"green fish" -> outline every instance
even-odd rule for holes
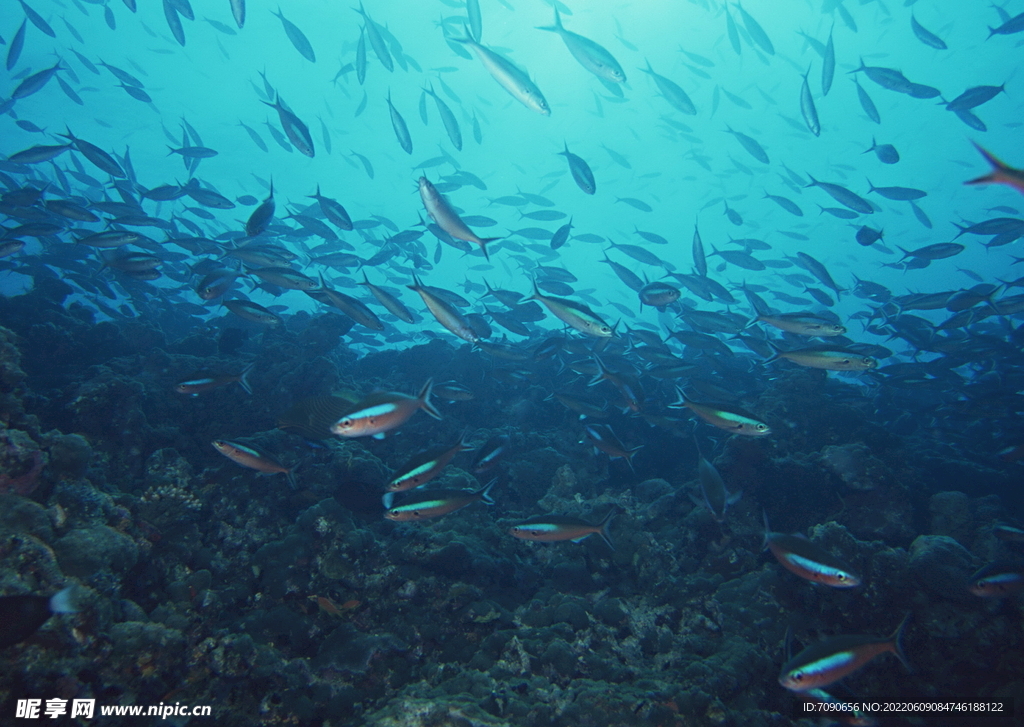
[[[688,399],[681,389],[677,388],[678,400],[668,406],[672,408],[687,408],[706,422],[721,429],[745,436],[765,436],[771,433],[770,427],[754,415],[739,408],[726,404],[715,403],[701,404]]]
[[[613,328],[609,326],[598,316],[585,305],[565,299],[542,295],[534,281],[534,294],[528,298],[540,302],[555,316],[574,329],[590,336],[601,338],[609,338],[615,335]]]

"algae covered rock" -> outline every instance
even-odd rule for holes
[[[138,559],[139,551],[138,545],[128,536],[106,525],[99,525],[91,527],[73,530],[57,540],[53,546],[62,570],[68,575],[85,579],[91,578],[103,571],[122,573],[134,566]]]
[[[915,539],[910,548],[909,570],[924,589],[937,598],[969,602],[975,598],[967,589],[968,578],[974,569],[971,554],[953,538],[943,535],[922,535]]]

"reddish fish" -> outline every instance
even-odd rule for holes
[[[237,382],[249,395],[253,394],[248,377],[255,364],[249,364],[239,375],[197,375],[178,383],[175,387],[176,392],[192,396],[196,396],[207,391],[232,384]]]
[[[614,516],[620,512],[619,507],[613,507],[600,523],[591,523],[577,518],[555,515],[537,516],[509,529],[510,534],[520,539],[543,542],[556,542],[568,540],[579,542],[591,535],[598,534],[610,548],[614,548],[608,532],[608,527]]]
[[[236,463],[264,474],[272,474],[281,473],[286,475],[289,484],[292,489],[298,489],[294,473],[295,468],[288,468],[255,449],[239,443],[225,440],[215,440],[211,443],[217,451]]]
[[[436,419],[442,419],[441,415],[430,401],[433,379],[428,379],[416,398],[400,392],[380,392],[369,395],[355,405],[355,409],[334,423],[331,427],[332,434],[348,438],[371,436],[380,439],[386,432],[396,428],[404,423],[421,408]]]
[[[992,171],[986,175],[964,182],[965,185],[988,184],[1005,184],[1024,194],[1024,170],[1012,167],[1006,164],[976,143],[972,142],[975,147],[992,167]]]
[[[824,687],[841,679],[857,670],[879,655],[888,652],[894,653],[906,667],[910,669],[903,651],[902,636],[911,614],[908,614],[893,634],[886,638],[854,635],[833,637],[812,645],[790,660],[783,667],[778,680],[782,686],[793,691],[801,692]]]

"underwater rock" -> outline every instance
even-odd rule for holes
[[[17,344],[17,337],[15,333],[6,328],[0,327],[0,422],[11,423],[23,414],[23,408],[19,388],[26,375],[21,366],[21,353]]]
[[[820,457],[824,466],[838,476],[847,487],[856,490],[871,490],[891,485],[894,479],[890,470],[883,462],[874,457],[868,447],[860,442],[827,446],[821,450]]]
[[[92,578],[103,571],[122,573],[135,565],[139,554],[139,547],[130,537],[105,525],[98,525],[88,528],[73,530],[57,540],[53,546],[62,570],[68,575],[88,580]]]
[[[489,715],[480,708],[476,699],[467,694],[442,700],[425,698],[402,697],[394,699],[384,708],[372,714],[367,715],[366,721],[367,727],[509,727],[513,723]]]
[[[967,590],[968,578],[975,569],[971,553],[952,537],[941,535],[921,535],[911,544],[908,568],[921,587],[936,598],[965,602],[972,602],[976,598]]]
[[[78,479],[84,476],[88,468],[92,454],[92,450],[88,441],[80,435],[74,434],[64,434],[55,430],[46,434],[43,443],[49,455],[49,462],[48,475],[55,478]]]
[[[938,492],[929,499],[928,506],[930,517],[930,533],[934,535],[942,535],[949,536],[963,543],[970,543],[969,539],[973,533],[973,517],[970,498],[965,493],[957,491]]]
[[[54,536],[53,531],[51,517],[44,507],[35,501],[20,496],[9,494],[0,494],[0,537],[18,533],[24,533],[32,535],[44,542],[50,542]]]
[[[47,457],[32,438],[24,431],[7,429],[0,424],[0,493],[10,493],[28,496],[35,492],[39,484],[39,478],[47,461]]]

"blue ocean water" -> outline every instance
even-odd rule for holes
[[[110,684],[144,702],[183,689],[193,701],[227,697],[232,678],[278,697],[233,700],[234,720],[388,724],[467,709],[477,724],[789,724],[809,714],[779,682],[787,624],[804,646],[835,634],[890,635],[908,610],[911,677],[889,656],[864,668],[876,675],[840,691],[839,700],[933,700],[1012,702],[1021,682],[1012,623],[1020,602],[970,593],[971,574],[993,561],[1014,590],[1023,577],[1011,528],[1020,527],[1020,349],[1021,125],[1018,81],[1024,6],[950,2],[542,2],[535,0],[340,3],[336,2],[6,1],[0,22],[7,73],[0,87],[3,318],[10,362],[26,376],[5,382],[3,491],[72,517],[40,540],[57,549],[61,573],[89,587],[104,617],[88,632],[138,650],[123,624],[162,624],[172,642],[262,654],[239,664],[155,661],[164,689],[76,672],[78,694],[100,694]],[[761,554],[763,510],[779,532],[803,532],[866,577],[860,590],[808,584]],[[504,435],[494,509],[479,506],[491,476],[463,454],[433,486],[377,504],[401,467],[449,451],[464,430],[477,447]],[[334,424],[409,403],[429,380],[466,387],[472,400],[446,397],[437,422],[414,407],[380,441],[344,435]],[[87,564],[69,562],[76,537],[95,542],[102,527],[132,542],[105,546]],[[965,664],[942,669],[936,637],[971,642]],[[409,324],[360,286],[365,275],[414,313]],[[59,469],[71,448],[47,433],[83,439],[92,465]],[[1006,163],[1017,184],[964,184],[993,172],[983,150]],[[538,308],[505,305],[484,286],[530,295],[536,283]],[[553,513],[530,547],[506,531]],[[592,537],[613,507],[614,551]],[[353,224],[341,226],[313,194],[340,202]],[[89,236],[110,229],[136,235],[100,249]],[[98,219],[83,222],[46,204],[65,199]],[[63,586],[11,577],[10,594]],[[330,297],[318,285],[358,298],[368,317]],[[658,282],[668,299],[642,304],[641,286]],[[54,688],[61,667],[49,665],[34,687]],[[252,447],[220,459],[211,440]],[[439,208],[424,197],[421,176],[446,197]],[[810,336],[804,326],[841,326],[840,336]],[[248,320],[220,304],[249,300]],[[983,724],[945,713],[935,724]],[[725,480],[706,479],[699,451]],[[194,686],[204,672],[217,674],[206,693]],[[153,507],[172,491],[176,510]],[[619,689],[612,707],[594,694]]]

